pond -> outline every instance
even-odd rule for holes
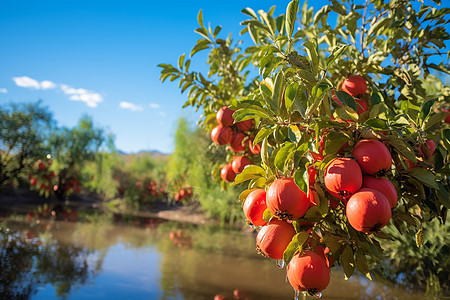
[[[98,213],[79,215],[74,211],[69,210],[62,213],[62,217],[55,218],[46,213],[22,215],[14,214],[0,219],[0,299],[178,299],[193,300],[212,299],[220,293],[230,299],[237,299],[232,294],[239,294],[240,299],[256,300],[271,299],[293,299],[294,295],[292,288],[286,281],[286,271],[278,269],[274,262],[257,254],[255,247],[255,232],[243,232],[214,227],[189,225],[148,218],[126,216],[112,213],[99,215]],[[424,299],[423,295],[400,290],[356,276],[345,282],[342,272],[333,268],[331,283],[321,299]]]

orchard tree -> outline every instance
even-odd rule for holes
[[[87,116],[83,116],[79,121],[78,125],[71,129],[63,127],[53,132],[49,139],[49,144],[53,161],[52,167],[56,174],[56,181],[53,189],[55,194],[59,200],[63,200],[68,194],[81,191],[80,190],[82,180],[80,171],[85,163],[93,161],[101,157],[101,152],[114,149],[112,136],[107,133],[104,129],[95,127],[91,118]],[[101,168],[101,164],[99,164],[98,168]]]
[[[297,293],[303,292],[319,296],[329,281],[329,269],[334,263],[341,265],[347,279],[356,270],[369,278],[384,276],[383,252],[396,236],[382,227],[391,226],[401,234],[414,230],[416,247],[424,247],[424,225],[435,220],[445,223],[450,203],[450,190],[448,182],[450,152],[449,103],[449,88],[439,79],[450,74],[446,44],[450,37],[446,27],[449,22],[449,8],[439,8],[440,1],[356,1],[334,0],[316,11],[305,2],[301,8],[298,0],[289,3],[285,13],[276,17],[274,6],[268,12],[247,8],[241,11],[247,16],[240,34],[248,34],[254,45],[241,49],[243,44],[233,42],[231,35],[225,40],[218,37],[221,27],[205,27],[201,10],[198,16],[199,27],[195,31],[201,36],[187,60],[184,54],[178,59],[178,67],[161,63],[161,80],[178,80],[182,92],[188,91],[188,100],[185,105],[203,109],[203,117],[199,124],[211,131],[212,144],[228,153],[223,164],[231,163],[232,171],[238,175],[221,177],[237,185],[248,181],[248,188],[238,198],[244,202],[245,213],[251,223],[263,224],[258,234],[257,245],[261,253],[287,266],[287,278]],[[202,50],[209,50],[207,75],[189,69],[191,56]],[[248,66],[255,66],[260,75],[251,80],[247,77],[253,72]],[[253,122],[243,130],[236,125],[244,121]],[[259,151],[251,151],[254,145],[259,145]]]
[[[16,104],[4,105],[0,109],[0,187],[8,182],[14,183],[20,177],[25,175],[25,173],[29,173],[35,163],[41,158],[45,157],[48,153],[48,149],[45,141],[54,125],[51,114],[46,107],[41,106],[40,101],[32,104]]]

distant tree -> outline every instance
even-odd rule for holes
[[[13,104],[5,105],[0,107],[0,187],[6,183],[16,181],[22,173],[27,172],[38,159],[43,157],[49,153],[45,141],[53,127],[54,123],[52,115],[46,107],[41,106],[41,102],[27,104]]]
[[[63,200],[67,194],[78,191],[80,184],[80,170],[84,164],[91,161],[95,161],[103,150],[110,150],[114,149],[113,141],[113,137],[107,133],[104,129],[95,127],[91,118],[87,116],[83,116],[76,127],[72,129],[65,128],[65,127],[55,130],[49,138],[49,144],[54,163],[53,167],[56,173],[57,181],[54,190],[55,194],[59,200]]]

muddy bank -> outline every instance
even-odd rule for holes
[[[63,206],[67,206],[72,209],[80,211],[84,210],[97,209],[101,211],[110,211],[139,217],[154,218],[198,225],[218,225],[219,221],[213,219],[206,216],[202,210],[199,203],[194,203],[187,205],[179,204],[175,205],[169,205],[161,200],[158,200],[150,205],[138,211],[129,209],[118,199],[109,201],[105,201],[97,196],[88,194],[80,194],[71,196],[67,201],[62,202],[53,197],[46,198],[39,196],[38,192],[20,189],[3,189],[0,194],[0,216],[5,216],[13,212],[21,214],[25,214],[33,210],[38,206],[48,205],[50,211],[57,210]]]

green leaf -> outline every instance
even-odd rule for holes
[[[295,26],[295,22],[296,18],[299,8],[299,0],[293,0],[288,4],[286,12],[286,21],[285,23],[287,36],[291,39]]]
[[[197,17],[198,22],[201,27],[206,29],[203,22],[203,18],[202,9],[200,9],[200,10]]]
[[[340,258],[340,263],[343,268],[346,280],[351,277],[354,271],[355,266],[354,265],[354,257],[352,248],[350,246],[346,246],[344,249]]]
[[[335,47],[330,55],[327,59],[326,69],[327,68],[328,68],[346,51],[349,46],[350,45],[342,45]]]
[[[416,244],[418,248],[422,247],[424,242],[423,232],[423,228],[420,228],[418,232],[417,232],[415,236],[416,240]]]
[[[241,193],[239,197],[239,201],[244,201],[250,193],[258,189],[256,188],[252,188],[254,189],[249,189],[245,190]]]
[[[269,223],[270,221],[274,216],[270,211],[269,209],[266,209],[263,214],[263,219],[267,222],[265,223]]]
[[[182,70],[184,62],[185,54],[183,54],[179,57],[178,64],[180,69]]]
[[[355,257],[355,265],[357,269],[360,273],[364,275],[370,280],[372,280],[372,278],[369,271],[369,267],[367,262],[366,257],[364,253],[360,251],[357,251]]]
[[[214,39],[215,39],[221,30],[222,28],[222,26],[218,25],[220,26],[216,26],[216,27],[213,34]]]
[[[378,91],[374,91],[371,96],[370,101],[371,107],[373,107],[378,104],[382,102],[383,102],[383,98],[382,94]]]
[[[450,209],[450,195],[442,183],[439,182],[437,183],[439,188],[440,189],[436,190],[436,195],[439,201],[448,209]]]
[[[324,154],[328,155],[329,154],[334,154],[338,152],[348,141],[351,141],[351,138],[344,134],[339,132],[330,132],[327,136],[325,143],[324,150]]]
[[[258,132],[253,141],[254,144],[258,144],[271,134],[273,133],[274,129],[273,127],[269,128],[263,128]]]
[[[259,166],[255,165],[250,165],[246,167],[245,167],[243,171],[237,175],[235,179],[234,184],[238,184],[256,177],[263,177],[265,176],[265,172],[263,168]]]
[[[327,5],[325,5],[318,10],[313,19],[314,24],[317,25],[320,20],[326,15],[329,13],[330,9],[331,8]]]
[[[422,121],[426,119],[426,118],[430,112],[431,108],[435,102],[435,100],[433,99],[424,103],[421,109],[420,116],[420,118]]]
[[[274,85],[271,102],[270,103],[270,107],[272,111],[276,114],[278,114],[281,101],[284,95],[284,90],[285,78],[283,72],[280,72],[276,74]]]
[[[242,9],[241,12],[254,18],[254,19],[258,19],[258,17],[256,13],[255,13],[253,9],[249,8],[244,8],[246,9]]]
[[[284,101],[285,99],[285,104],[287,111],[291,107],[295,100],[297,92],[299,86],[298,82],[293,82],[286,87]]]
[[[318,54],[317,45],[315,41],[311,40],[306,40],[303,45],[306,49],[307,54],[311,61],[311,65],[314,78],[317,74],[317,72],[319,64],[319,58]]]
[[[341,15],[345,16],[347,13],[344,5],[343,5],[336,0],[331,0],[332,4],[331,9],[332,10],[336,12]]]
[[[387,128],[387,123],[385,120],[379,119],[370,119],[365,122],[365,124],[376,130],[386,130]]]
[[[306,193],[308,192],[308,186],[309,182],[304,179],[304,175],[306,171],[304,168],[298,168],[294,173],[294,181],[301,190]]]
[[[341,238],[335,235],[331,234],[325,234],[324,236],[324,240],[327,247],[330,249],[331,253],[337,253],[339,249],[341,246]]]
[[[310,235],[306,232],[302,231],[303,232],[300,232],[295,235],[294,236],[289,244],[283,254],[283,258],[285,262],[287,266],[291,260],[295,254],[295,253],[303,251],[302,250],[303,244],[308,240],[309,236]]]
[[[445,119],[448,114],[449,113],[444,112],[440,112],[430,116],[423,124],[422,129],[425,131],[429,130],[431,128],[435,125],[440,123],[443,119]]]
[[[450,150],[450,129],[448,128],[441,130],[442,141],[445,147],[449,152]]]
[[[352,108],[356,113],[357,109],[356,103],[353,97],[344,91],[336,91],[335,93],[338,99],[342,104],[351,108]]]
[[[290,142],[288,142],[282,147],[281,147],[276,155],[275,160],[274,162],[277,169],[283,172],[287,161],[290,156],[293,155],[293,151],[295,148],[295,144]]]
[[[194,46],[190,54],[190,58],[191,57],[198,52],[205,49],[208,49],[209,47],[210,42],[204,39],[200,39],[202,40],[198,40],[197,44]]]
[[[417,162],[416,156],[414,150],[407,144],[401,140],[401,139],[394,136],[389,136],[388,141],[388,143],[396,149],[401,155],[409,160],[414,164]]]
[[[425,169],[420,167],[415,167],[410,170],[409,174],[423,184],[427,186],[435,189],[439,189],[439,188],[436,182],[436,178],[434,174],[428,170]]]
[[[236,123],[242,121],[246,120],[253,119],[256,117],[266,118],[270,118],[266,113],[259,109],[258,110],[254,109],[247,108],[243,108],[238,110],[233,113],[233,117]]]

